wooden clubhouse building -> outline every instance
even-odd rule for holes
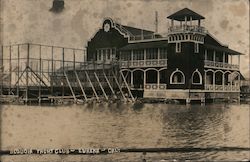
[[[220,42],[207,31],[201,24],[205,18],[197,13],[187,8],[185,8],[167,17],[171,23],[167,35],[163,36],[155,32],[123,25],[116,22],[110,18],[105,19],[101,28],[87,44],[87,61],[91,62],[95,62],[99,64],[116,64],[117,70],[123,73],[129,87],[133,94],[141,94],[142,98],[170,99],[185,100],[187,103],[195,99],[205,103],[205,99],[228,98],[233,98],[238,99],[240,95],[240,86],[239,82],[240,78],[240,53],[231,49]]]

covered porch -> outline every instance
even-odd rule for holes
[[[121,71],[128,84],[132,90],[163,90],[167,89],[167,77],[166,73],[167,68],[149,68],[145,69],[139,68],[135,68],[137,69],[122,69]]]
[[[217,91],[224,92],[239,92],[240,90],[240,73],[237,71],[228,71],[218,70],[208,69],[206,70],[205,71],[205,91],[214,92],[219,92]]]

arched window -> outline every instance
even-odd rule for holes
[[[202,76],[200,72],[199,72],[197,68],[193,73],[192,76],[192,84],[202,84]]]
[[[183,72],[179,70],[178,69],[178,68],[171,74],[170,79],[170,84],[184,84],[185,82],[185,76]]]

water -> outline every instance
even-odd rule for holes
[[[1,118],[2,120],[1,133],[2,149],[21,148],[77,148],[100,147],[137,148],[160,147],[215,147],[219,146],[236,147],[250,147],[250,132],[249,123],[250,111],[249,105],[240,104],[213,104],[204,106],[198,105],[156,104],[128,104],[118,103],[114,104],[102,103],[100,104],[72,105],[60,106],[20,106],[6,105],[2,106]],[[61,156],[56,155],[32,156],[2,156],[3,161],[70,161],[142,161],[142,153],[118,153],[117,154],[90,156],[67,155]],[[172,159],[213,160],[223,160],[228,161],[237,160],[250,159],[250,152],[245,151],[223,152],[215,152],[183,153],[147,153],[146,159],[150,161],[162,161]]]

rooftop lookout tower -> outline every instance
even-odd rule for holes
[[[204,38],[207,32],[206,32],[205,28],[201,26],[201,20],[205,19],[204,17],[193,11],[187,8],[185,8],[181,10],[167,17],[167,18],[171,20],[171,25],[168,29],[168,43],[188,42],[193,42],[197,43],[204,44]]]

